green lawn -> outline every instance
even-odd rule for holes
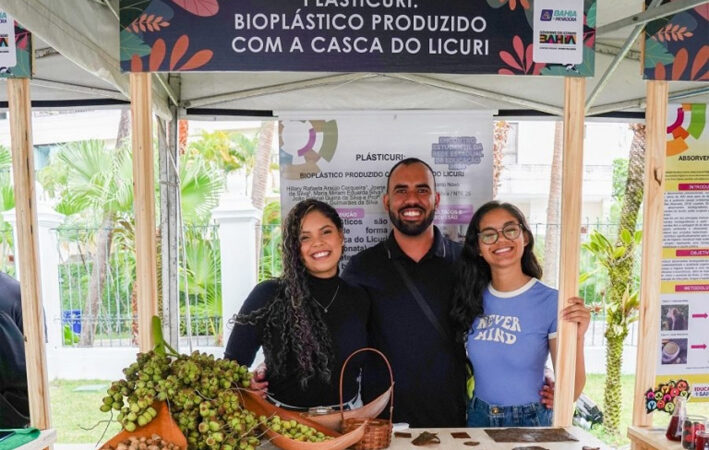
[[[110,418],[111,414],[99,412],[101,400],[106,394],[106,390],[111,382],[104,380],[82,380],[76,381],[56,380],[50,383],[50,393],[52,416],[52,427],[58,430],[58,443],[90,443],[95,444],[99,441],[103,442],[118,432],[121,427],[116,423],[112,423],[106,432],[106,423],[98,423]],[[98,424],[93,430],[81,429],[93,427]],[[100,439],[105,430],[105,437]],[[104,388],[99,390],[99,385]]]
[[[103,439],[100,439],[106,428],[105,423],[98,423],[109,418],[111,414],[100,412],[98,408],[110,382],[105,380],[83,380],[77,381],[57,380],[50,383],[50,390],[53,427],[58,430],[58,443],[94,443],[106,441],[108,437],[115,435],[119,430],[119,426],[115,423],[111,424]],[[625,430],[631,421],[632,409],[631,405],[634,386],[634,376],[628,375],[622,377],[623,405],[621,423],[621,429]],[[592,374],[587,376],[587,382],[584,391],[602,410],[603,406],[603,386],[605,375],[598,375]],[[615,441],[605,434],[600,427],[594,427],[592,433],[606,443],[620,446],[630,444],[624,432],[620,439]],[[690,403],[687,410],[691,414],[699,414],[709,417],[709,403]],[[665,427],[670,417],[666,414],[655,413],[654,425]],[[85,430],[81,428],[90,428],[98,424],[93,430]]]

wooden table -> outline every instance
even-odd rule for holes
[[[680,442],[669,441],[665,436],[665,429],[640,427],[634,426],[629,426],[628,428],[627,435],[631,441],[631,445],[634,450],[651,450],[655,449],[682,450]]]
[[[57,436],[57,431],[54,429],[40,431],[40,435],[36,439],[21,446],[16,448],[15,450],[39,450],[50,447],[56,442]]]
[[[523,447],[537,445],[550,450],[581,450],[584,446],[597,447],[601,449],[611,449],[608,445],[602,443],[588,432],[576,427],[565,427],[566,431],[578,439],[578,442],[513,443],[496,443],[486,434],[483,428],[460,428],[456,429],[448,428],[413,429],[401,431],[411,433],[412,438],[393,437],[389,449],[427,449],[446,450],[450,449],[501,450],[510,450],[516,447]],[[410,441],[424,431],[435,432],[440,439],[440,444],[430,444],[424,447],[416,447]],[[465,432],[470,435],[470,439],[456,439],[452,437],[451,432]],[[463,444],[470,441],[480,442],[478,446],[470,446]]]

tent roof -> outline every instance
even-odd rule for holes
[[[167,74],[155,75],[154,96],[156,113],[168,117],[170,97],[187,113],[197,108],[206,108],[216,114],[221,110],[331,110],[404,109],[529,109],[558,115],[563,105],[563,83],[556,77],[516,77],[489,75],[395,74],[347,74],[292,72],[236,72],[232,73],[184,73],[170,76],[173,82],[178,77],[180,87],[168,94]],[[119,0],[0,0],[0,7],[12,15],[35,35],[35,76],[32,82],[32,101],[128,101],[128,76],[120,72],[118,57],[119,40],[117,10]],[[628,55],[622,60],[604,88],[590,106],[590,114],[617,111],[636,111],[644,109],[645,83],[642,79],[637,39]],[[642,0],[598,0],[598,27],[595,76],[587,81],[587,96],[591,93],[632,31],[632,25],[604,32],[603,26],[642,11]],[[671,82],[670,97],[692,102],[709,102],[708,83]],[[0,101],[6,101],[6,90],[0,90]]]

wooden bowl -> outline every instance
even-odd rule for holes
[[[174,444],[185,450],[187,449],[187,440],[171,416],[165,401],[155,401],[152,406],[157,411],[157,416],[149,423],[145,426],[136,428],[134,432],[121,431],[106,443],[101,446],[109,445],[115,448],[120,443],[132,437],[142,438],[141,437],[151,438],[153,434],[159,435],[165,442],[169,442]]]
[[[344,419],[372,419],[378,417],[381,412],[385,409],[394,386],[390,386],[386,391],[375,399],[359,408],[350,410],[344,412]],[[302,416],[333,430],[340,432],[342,431],[342,415],[338,412],[311,416],[306,413],[301,413]]]
[[[366,423],[351,431],[345,434],[341,434],[326,426],[302,416],[298,413],[277,407],[251,391],[247,390],[241,390],[244,407],[255,414],[268,416],[277,415],[286,420],[294,420],[298,422],[311,427],[324,434],[333,438],[333,439],[316,443],[296,441],[269,429],[265,429],[266,434],[270,439],[272,444],[284,450],[334,450],[345,449],[352,446],[361,440],[364,435]]]

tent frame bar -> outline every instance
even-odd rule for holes
[[[618,53],[614,58],[589,96],[586,101],[585,110],[588,114],[589,109],[600,93],[606,86],[611,77],[619,66],[628,52],[645,28],[645,23],[635,26]],[[647,10],[651,10],[659,6],[662,2],[662,0],[652,0]]]
[[[639,108],[644,109],[646,105],[646,97],[645,97],[619,102],[602,105],[592,108],[588,111],[587,115],[597,115],[615,111],[619,111],[631,108]],[[709,93],[709,87],[703,87],[701,88],[689,89],[687,90],[670,93],[669,98],[670,101],[707,93]]]
[[[446,90],[465,94],[487,99],[502,101],[515,105],[531,108],[536,110],[558,116],[563,115],[563,109],[552,105],[507,95],[497,92],[480,89],[457,83],[438,79],[433,77],[414,74],[392,74],[389,73],[381,75],[391,78],[399,79]]]
[[[30,83],[35,86],[52,89],[61,90],[85,94],[101,96],[102,97],[126,101],[127,99],[125,95],[119,91],[94,87],[86,86],[70,83],[51,80],[38,78],[31,78]]]
[[[183,108],[197,108],[205,106],[253,97],[275,94],[333,84],[346,83],[359,80],[376,77],[378,74],[370,73],[347,73],[341,74],[309,79],[293,82],[267,86],[211,96],[202,97],[189,100],[184,100],[180,106]]]
[[[708,0],[675,0],[675,1],[647,10],[599,27],[596,30],[596,35],[598,36],[633,25],[642,25],[651,21],[695,7],[704,4]]]

